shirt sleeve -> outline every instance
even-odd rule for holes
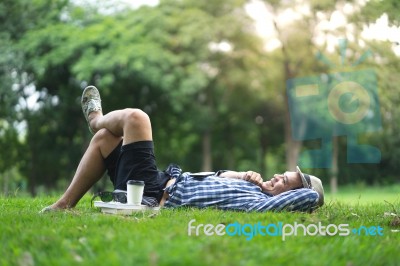
[[[172,163],[168,165],[168,166],[164,171],[164,173],[168,175],[171,178],[177,178],[182,174],[182,170],[180,166],[176,164]]]
[[[270,197],[266,196],[264,200],[253,202],[249,204],[248,209],[252,211],[280,211],[284,210],[291,211],[311,211],[315,210],[318,206],[318,200],[319,196],[317,192],[311,189],[301,188],[302,189],[291,190],[280,194],[275,196]]]

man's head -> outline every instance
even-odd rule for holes
[[[322,206],[324,202],[324,192],[321,180],[314,176],[302,173],[298,166],[296,172],[286,172],[282,174],[275,174],[274,177],[267,181],[263,182],[262,187],[263,191],[272,195],[277,195],[284,192],[291,190],[302,188],[307,188],[315,190],[319,195],[318,205]]]
[[[321,180],[318,178],[312,175],[309,175],[301,172],[300,168],[297,165],[296,170],[297,168],[297,173],[299,174],[304,188],[309,188],[315,190],[319,195],[318,205],[321,206],[324,204],[324,191]]]

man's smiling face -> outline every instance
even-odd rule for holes
[[[262,187],[262,191],[272,195],[277,195],[283,192],[303,187],[300,175],[296,172],[286,172],[282,174],[275,174],[274,177],[267,181],[263,182]]]

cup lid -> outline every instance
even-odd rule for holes
[[[127,183],[127,185],[143,185],[143,186],[145,185],[144,181],[140,180],[128,180]]]

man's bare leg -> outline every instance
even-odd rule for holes
[[[87,191],[102,177],[105,172],[105,168],[104,159],[112,152],[122,139],[121,137],[117,137],[107,130],[104,129],[97,132],[92,139],[78,166],[75,174],[68,188],[57,202],[46,208],[53,209],[63,209],[75,207],[75,206]]]
[[[101,102],[100,94],[96,87],[92,86],[87,86],[83,92],[81,100],[82,111],[89,125],[90,131],[94,133],[103,128],[108,130],[118,137],[123,136],[124,138],[123,144],[127,144],[139,141],[152,141],[152,133],[150,120],[147,114],[141,110],[129,108],[121,110],[113,111],[103,116]]]
[[[55,209],[62,209],[74,207],[88,190],[104,175],[105,169],[104,159],[112,152],[123,138],[123,144],[146,140],[152,140],[151,124],[148,115],[139,109],[132,109],[131,108],[111,112],[103,116],[101,112],[97,111],[89,114],[89,124],[93,131],[97,132],[92,139],[88,148],[82,158],[79,164],[76,172],[70,185],[60,199],[56,203],[46,208]]]
[[[113,111],[103,116],[100,112],[94,112],[90,113],[88,117],[90,126],[93,131],[96,132],[101,129],[104,128],[112,132],[116,136],[124,136],[123,144],[128,144],[133,142],[142,141],[152,141],[152,131],[150,119],[146,113],[139,109],[127,108],[126,109]]]
[[[100,95],[97,89],[93,86],[89,86],[83,91],[81,103],[84,115],[88,122],[91,132],[96,132],[88,148],[82,158],[70,185],[60,199],[52,205],[41,211],[74,207],[88,190],[102,177],[106,169],[104,160],[117,146],[122,139],[124,144],[127,144],[139,141],[147,141],[152,140],[151,124],[148,115],[141,110],[128,108],[111,112],[105,115],[102,112]]]

